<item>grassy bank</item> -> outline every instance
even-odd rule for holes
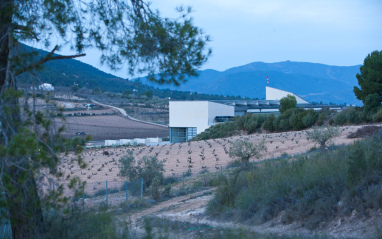
[[[367,215],[369,209],[375,209],[382,208],[382,131],[378,134],[349,146],[344,146],[328,151],[322,151],[296,157],[269,161],[257,164],[254,171],[237,170],[233,175],[224,178],[217,190],[214,199],[208,204],[208,212],[212,215],[223,217],[235,217],[241,220],[252,220],[259,223],[269,220],[283,212],[282,221],[285,225],[294,222],[301,222],[304,227],[312,229],[322,226],[328,221],[338,215],[349,215],[355,210],[360,213]]]

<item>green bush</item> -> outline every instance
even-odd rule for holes
[[[344,125],[346,124],[348,119],[347,120],[347,115],[346,110],[342,110],[342,111],[338,113],[338,114],[333,117],[333,124],[338,125]]]
[[[252,157],[260,158],[261,154],[263,151],[267,151],[267,147],[265,145],[265,140],[260,141],[259,143],[255,144],[249,141],[243,140],[236,140],[232,145],[229,150],[229,156],[231,157],[235,157],[240,159],[244,167],[248,166],[249,160]]]
[[[280,101],[279,110],[281,114],[285,114],[283,113],[289,110],[292,109],[294,109],[296,107],[297,103],[297,101],[295,97],[291,95],[287,95],[287,96],[282,98]]]
[[[257,131],[265,121],[266,121],[267,117],[263,115],[251,114],[247,114],[243,116],[237,116],[235,119],[236,126],[238,130],[242,130],[246,131],[250,134],[251,134]]]
[[[356,124],[360,124],[362,122],[361,113],[357,108],[351,107],[347,110],[347,120],[349,123]]]
[[[289,118],[289,123],[293,130],[300,130],[311,126],[315,124],[317,120],[318,116],[318,113],[311,109],[307,110],[299,109],[294,109],[293,112]]]
[[[274,126],[274,122],[275,118],[276,118],[274,114],[271,114],[263,124],[262,127],[263,129],[268,131],[273,132],[275,130]]]
[[[315,124],[319,116],[319,114],[313,110],[308,110],[306,114],[302,119],[303,124],[305,128],[310,127]]]
[[[382,132],[376,136],[359,141],[353,145],[339,147],[335,150],[309,154],[309,158],[303,155],[292,161],[281,159],[259,163],[255,170],[237,172],[221,181],[213,199],[209,202],[207,210],[211,215],[219,216],[234,215],[244,220],[249,219],[259,222],[263,222],[275,217],[281,212],[285,212],[282,218],[282,223],[290,223],[296,221],[302,222],[306,228],[312,229],[328,221],[338,215],[348,215],[355,209],[361,212],[366,212],[368,208],[375,209],[382,209],[382,183],[381,179],[382,175]]]
[[[114,214],[98,210],[84,211],[75,209],[66,214],[59,214],[52,218],[48,216],[46,217],[47,221],[44,234],[34,237],[35,238],[43,239],[54,238],[104,238],[131,238],[135,237],[129,229],[127,223],[119,223]]]
[[[379,108],[379,109],[372,117],[373,122],[382,122],[382,108]]]
[[[372,113],[376,112],[381,105],[381,99],[378,93],[373,93],[375,94],[370,94],[367,96],[366,97],[364,101],[364,111],[367,113],[373,112]]]
[[[192,141],[204,140],[211,139],[227,137],[237,134],[237,128],[235,122],[223,122],[225,123],[220,123],[213,126],[209,128],[192,139]]]
[[[130,180],[136,180],[142,177],[147,188],[151,185],[152,181],[157,177],[160,182],[162,183],[164,179],[163,172],[164,174],[164,166],[163,162],[159,161],[157,157],[153,156],[145,156],[141,159],[136,162],[133,156],[133,152],[130,150],[127,151],[128,154],[120,158],[119,163],[120,177],[126,177]]]
[[[370,120],[371,120],[371,116],[368,116],[368,114],[364,112],[361,111],[361,109],[353,107],[349,107],[349,108],[343,110],[336,115],[335,115],[333,119],[333,123],[336,125],[356,124],[359,124],[365,120],[369,119]]]

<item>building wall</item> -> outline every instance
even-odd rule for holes
[[[303,104],[310,103],[293,93],[266,86],[266,100],[281,100],[281,98],[285,97],[288,95],[296,96],[295,97],[297,101],[297,104]]]
[[[213,125],[215,122],[215,117],[218,116],[235,116],[235,110],[234,106],[230,106],[222,104],[212,102],[208,102],[208,120],[209,126]]]
[[[234,116],[234,107],[222,104],[206,101],[169,101],[169,127],[197,127],[197,134],[201,133],[212,125],[216,116]]]
[[[169,127],[197,127],[197,133],[203,132],[208,126],[208,101],[169,101]]]

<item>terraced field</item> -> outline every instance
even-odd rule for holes
[[[109,115],[99,116],[94,116],[67,117],[64,123],[61,119],[56,119],[57,127],[65,123],[66,128],[65,132],[61,135],[65,137],[70,138],[75,136],[76,132],[84,132],[88,135],[92,135],[94,140],[103,140],[143,138],[152,137],[169,137],[169,131],[167,127],[150,124],[129,119],[125,117],[117,115]]]
[[[228,156],[229,149],[234,142],[238,140],[246,140],[256,143],[264,139],[268,150],[258,159],[250,159],[255,161],[278,157],[285,153],[291,155],[304,153],[316,145],[312,142],[307,140],[304,131],[289,132],[266,134],[255,134],[244,136],[240,136],[202,141],[155,146],[125,147],[98,149],[89,149],[81,154],[88,166],[86,169],[80,169],[77,163],[71,160],[76,156],[72,154],[62,157],[62,165],[61,169],[65,177],[79,176],[84,181],[88,183],[94,183],[107,180],[110,181],[124,181],[119,176],[118,161],[121,157],[127,154],[127,150],[133,150],[135,159],[137,160],[145,156],[156,156],[165,164],[165,176],[180,176],[184,173],[189,172],[193,174],[197,174],[204,170],[211,172],[220,171],[221,167],[226,168],[229,163],[234,160]],[[334,144],[348,144],[353,143],[355,139],[350,139],[346,136],[363,126],[349,126],[341,128],[341,136],[336,138]],[[108,152],[106,155],[104,151]]]

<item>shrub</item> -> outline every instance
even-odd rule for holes
[[[120,174],[121,177],[126,177],[130,180],[134,180],[138,178],[138,173],[135,160],[133,155],[133,151],[129,150],[128,150],[126,155],[120,158],[118,166],[119,166]]]
[[[308,110],[306,114],[302,119],[303,124],[305,128],[310,127],[315,124],[318,118],[318,113],[313,110]]]
[[[165,172],[163,162],[159,161],[156,156],[145,156],[136,163],[136,162],[133,156],[133,152],[130,150],[128,150],[128,155],[123,156],[119,161],[120,176],[129,178],[129,180],[135,180],[141,178],[143,178],[146,188],[150,186],[154,178],[157,177],[162,184],[164,178],[163,176],[164,170]]]
[[[367,96],[366,97],[364,101],[364,111],[367,113],[374,112],[378,111],[377,110],[381,105],[381,99],[378,93],[373,93],[375,94],[370,94]]]
[[[348,137],[349,138],[358,138],[369,137],[373,135],[381,129],[381,127],[373,126],[365,126],[363,127],[356,130],[358,131],[349,134]]]
[[[338,136],[340,135],[339,128],[335,127],[312,127],[314,128],[310,131],[307,131],[306,133],[308,141],[309,140],[311,140],[319,144],[322,151],[325,147],[326,143],[330,142],[333,138]]]
[[[289,120],[286,118],[280,118],[279,124],[277,126],[277,130],[280,131],[287,131],[291,129],[291,127],[289,123]]]
[[[155,176],[150,186],[150,190],[151,198],[157,201],[159,201],[159,200],[161,196],[160,187],[162,183],[161,180],[161,178],[157,176]]]
[[[247,164],[249,163],[249,159],[252,157],[260,158],[262,151],[266,151],[267,149],[265,145],[265,141],[264,140],[258,143],[259,144],[254,144],[251,142],[244,140],[239,140],[235,142],[234,142],[232,146],[230,147],[229,152],[229,156],[232,157],[236,157],[240,159],[243,167],[248,165]]]
[[[344,110],[343,110],[333,117],[333,124],[338,125],[344,125],[348,122],[346,109]]]
[[[284,211],[281,221],[286,224],[299,220],[305,228],[312,229],[338,216],[348,215],[355,210],[366,213],[368,208],[378,210],[382,207],[382,183],[380,179],[382,175],[382,131],[376,135],[362,141],[358,141],[353,145],[339,147],[335,150],[318,153],[311,153],[308,158],[304,156],[297,157],[292,161],[282,159],[263,162],[253,171],[236,171],[229,177],[222,179],[213,199],[208,203],[207,212],[213,215],[223,215],[236,216],[243,220],[252,219],[252,221],[261,222],[269,220]]]
[[[325,112],[320,112],[319,116],[318,117],[317,125],[320,126],[322,126],[327,119],[328,116],[327,115]]]
[[[346,112],[347,114],[347,122],[349,123],[356,124],[360,124],[362,121],[361,114],[362,113],[357,110],[357,109],[353,107],[349,107]]]
[[[373,122],[382,122],[382,108],[379,108],[379,109],[372,117]]]
[[[235,122],[223,122],[225,123],[220,123],[213,126],[209,128],[192,139],[192,141],[203,140],[218,138],[227,137],[237,134],[237,130]]]
[[[273,123],[275,119],[276,118],[274,114],[271,114],[266,120],[263,124],[262,127],[265,130],[272,132],[275,130],[274,123]]]
[[[284,97],[280,100],[280,104],[279,109],[280,113],[282,114],[288,110],[290,109],[294,109],[296,107],[297,103],[297,101],[295,97],[291,95],[286,95],[288,96]]]
[[[235,121],[237,128],[237,129],[246,131],[250,134],[251,134],[257,131],[266,120],[267,119],[266,116],[254,114],[245,114],[247,115],[237,117],[236,116]]]
[[[144,156],[143,158],[138,161],[138,172],[139,176],[143,178],[146,187],[149,187],[154,179],[155,178],[157,177],[160,182],[162,183],[164,178],[163,174],[165,170],[164,171],[164,166],[163,162],[159,161],[157,157],[153,156]]]
[[[119,223],[114,214],[98,210],[94,210],[86,212],[74,209],[67,214],[59,214],[57,215],[46,223],[45,233],[36,237],[42,239],[47,238],[101,238],[131,238],[135,236],[129,231],[128,224],[124,223]],[[50,219],[50,216],[45,218]]]

